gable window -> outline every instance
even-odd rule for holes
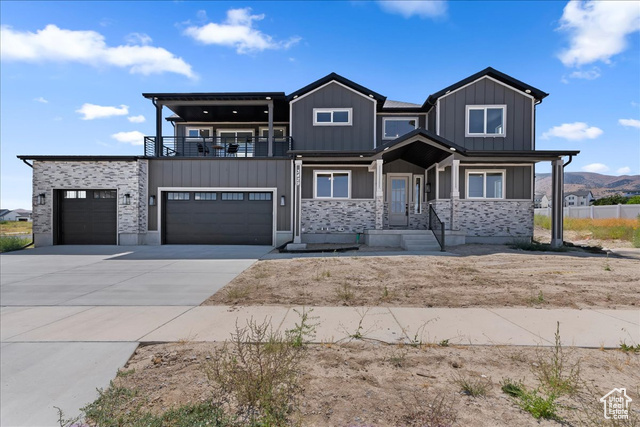
[[[491,137],[505,137],[506,105],[494,105],[476,106],[466,105],[466,137],[480,136]]]
[[[469,199],[478,199],[482,198],[487,199],[503,199],[505,191],[504,190],[505,181],[504,176],[504,171],[477,171],[467,171],[466,188],[467,193],[466,197]]]
[[[335,108],[331,109],[323,108],[313,108],[313,126],[352,126],[352,108]]]
[[[418,117],[384,117],[383,120],[383,139],[387,140],[391,140],[408,133],[416,129],[418,125]]]
[[[315,171],[314,173],[314,198],[327,199],[346,199],[350,198],[351,182],[351,171]]]

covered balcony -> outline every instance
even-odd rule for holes
[[[144,93],[143,97],[150,99],[156,108],[156,134],[145,138],[144,143],[145,157],[203,157],[214,158],[289,157],[289,151],[293,149],[293,141],[290,135],[289,106],[283,92],[244,93]],[[162,134],[165,121],[171,123],[173,135]],[[174,114],[164,119],[163,110],[165,106]]]

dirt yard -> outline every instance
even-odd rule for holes
[[[514,250],[502,245],[466,245],[449,250],[459,256],[421,256],[306,258],[259,261],[207,300],[202,305],[292,305],[325,306],[339,305],[358,306],[455,307],[627,308],[640,308],[640,261],[574,251],[558,253]]]
[[[512,347],[401,347],[361,341],[343,345],[312,345],[305,350],[300,371],[302,388],[299,403],[291,418],[304,426],[376,426],[409,425],[537,426],[558,425],[555,421],[543,420],[539,422],[517,405],[514,399],[501,392],[501,382],[506,378],[523,381],[528,390],[540,387],[538,376],[541,366],[551,360],[551,349]],[[221,344],[188,342],[140,347],[115,381],[114,385],[138,390],[145,403],[145,409],[155,414],[180,405],[213,399],[214,390],[205,372],[205,366],[210,363],[213,352]],[[580,363],[580,384],[577,394],[564,396],[559,399],[559,416],[572,425],[582,421],[602,421],[602,407],[598,399],[615,387],[625,387],[634,402],[640,401],[640,354],[611,350],[564,349],[564,374]],[[459,379],[481,383],[485,389],[484,395],[472,397],[462,392]],[[140,400],[129,403],[134,406],[140,404]]]

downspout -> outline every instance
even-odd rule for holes
[[[21,159],[23,162],[24,163],[28,166],[33,169],[33,165],[29,163],[28,162],[26,159]]]
[[[563,164],[563,169],[567,166],[572,162],[572,155],[569,155],[569,161],[567,163]]]
[[[22,250],[34,244],[33,230],[32,229],[31,237],[31,241],[27,244],[19,249],[20,250]],[[33,165],[29,163],[28,162],[26,159],[21,159],[26,165],[33,169]]]

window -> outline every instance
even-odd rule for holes
[[[233,200],[235,201],[239,201],[244,200],[244,194],[242,193],[222,193],[221,198],[222,200],[227,201]]]
[[[504,171],[477,171],[467,171],[467,198],[471,199],[475,198],[498,199],[504,198]]]
[[[114,190],[94,190],[93,195],[94,199],[115,199],[116,197],[116,191]]]
[[[186,201],[190,200],[190,194],[187,192],[170,192],[168,193],[167,194],[167,199],[170,200],[177,200]]]
[[[272,196],[272,193],[268,192],[263,192],[261,193],[248,193],[249,197],[248,195],[250,201],[270,201]]]
[[[273,130],[274,134],[274,138],[284,138],[285,136],[285,127],[275,127],[274,125]],[[259,127],[260,135],[263,138],[268,138],[268,127]]]
[[[423,176],[415,176],[414,179],[413,189],[413,193],[414,213],[418,214],[422,212],[423,191],[422,190],[423,186],[422,181],[423,183]]]
[[[212,201],[217,199],[217,194],[214,192],[198,192],[194,193],[194,200],[199,201],[203,201],[207,200]]]
[[[314,198],[323,198],[346,199],[350,198],[350,179],[351,171],[314,171]]]
[[[71,191],[65,191],[64,194],[64,198],[67,199],[74,199],[79,198],[77,199],[82,199],[86,198],[86,191],[78,191],[75,190]]]
[[[505,131],[506,105],[490,105],[486,106],[466,106],[466,137],[478,136],[497,137],[505,137]]]
[[[395,139],[416,129],[418,125],[418,117],[384,117],[383,120],[383,139],[388,140]]]
[[[313,111],[313,122],[314,126],[352,126],[352,108],[338,108],[334,109],[314,108]]]
[[[186,135],[187,137],[196,138],[208,138],[212,133],[212,128],[199,128],[187,127],[186,130]]]

